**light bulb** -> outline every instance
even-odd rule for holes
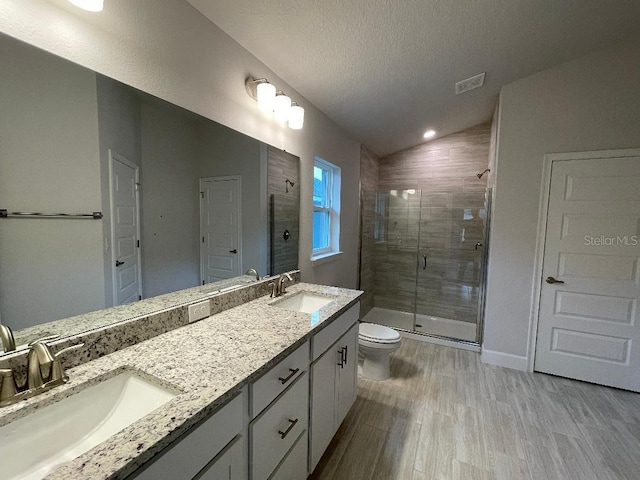
[[[437,133],[433,130],[429,130],[424,133],[423,138],[428,139],[434,137],[436,134]]]
[[[303,128],[304,118],[304,108],[294,103],[290,108],[288,125],[290,129],[298,130]]]
[[[291,99],[287,95],[281,94],[280,95],[276,95],[275,99],[274,114],[274,118],[278,121],[282,122],[286,122],[289,118],[290,111],[291,107]]]
[[[78,7],[88,11],[95,12],[99,12],[103,10],[103,0],[69,0],[69,2]]]
[[[276,90],[275,86],[267,82],[262,82],[257,85],[257,96],[258,106],[260,110],[271,113],[274,109],[275,100],[276,94]]]

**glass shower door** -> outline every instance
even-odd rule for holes
[[[409,331],[414,330],[414,317],[416,301],[416,278],[417,268],[415,261],[418,247],[421,191],[414,189],[379,191],[376,196],[376,202],[374,228],[375,256],[375,288],[374,292],[375,316],[370,321]]]
[[[477,328],[482,268],[484,235],[486,216],[484,189],[474,192],[423,192],[420,209],[418,262],[419,266],[417,275],[415,328],[416,332],[473,342],[477,341]]]

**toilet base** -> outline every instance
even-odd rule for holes
[[[390,370],[390,362],[389,355],[399,347],[399,343],[398,346],[392,350],[388,349],[381,350],[368,348],[360,344],[358,363],[358,374],[363,377],[372,380],[381,381],[389,379],[391,377]]]

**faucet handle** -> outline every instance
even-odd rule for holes
[[[3,406],[9,403],[17,394],[17,389],[12,369],[0,369],[0,406]]]
[[[10,352],[16,350],[15,338],[14,337],[11,328],[7,325],[0,324],[0,342],[2,345],[4,352]]]
[[[80,348],[84,347],[84,343],[80,343],[63,349],[58,352],[54,355],[54,360],[53,364],[51,368],[50,379],[51,382],[56,381],[60,381],[64,383],[68,381],[68,377],[64,371],[61,362],[60,357],[64,354],[70,351],[76,350]]]
[[[31,347],[37,343],[43,343],[51,341],[59,338],[61,336],[58,334],[53,334],[55,335],[44,336],[46,337],[39,338],[27,344],[30,348]]]

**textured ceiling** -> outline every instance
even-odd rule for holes
[[[638,33],[640,22],[640,0],[341,0],[187,0],[196,8],[276,73],[335,122],[379,155],[385,155],[423,142],[422,133],[432,127],[443,136],[489,120],[502,85],[623,40]],[[486,71],[485,87],[457,96],[454,91],[455,82]]]

